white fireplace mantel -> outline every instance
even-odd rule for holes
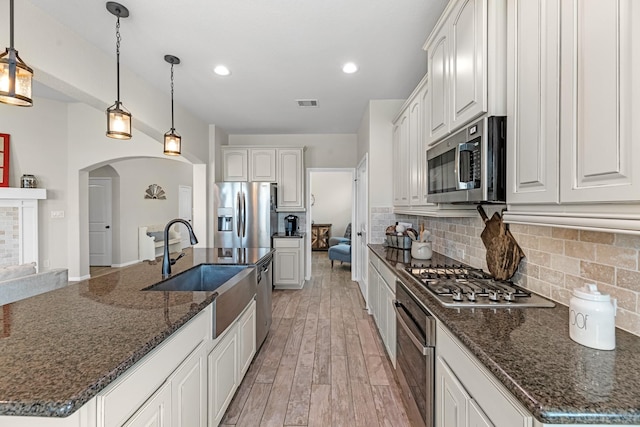
[[[4,187],[0,187],[0,200],[27,200],[42,199],[46,199],[46,189],[38,188],[24,188]]]
[[[20,188],[0,187],[0,207],[9,207],[18,209],[18,229],[19,253],[16,261],[15,254],[11,259],[15,262],[22,263],[36,262],[36,267],[38,271],[40,270],[38,244],[39,240],[38,233],[38,200],[46,199],[46,189],[38,188]]]

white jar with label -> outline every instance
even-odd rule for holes
[[[569,316],[569,330],[571,339],[585,346],[601,350],[611,350],[615,349],[615,318],[617,306],[617,300],[613,299],[607,294],[601,294],[597,289],[596,284],[586,284],[584,287],[575,289],[572,298],[570,299]]]

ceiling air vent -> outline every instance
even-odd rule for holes
[[[311,107],[318,107],[318,101],[315,99],[300,99],[296,101],[299,107],[304,107],[302,108]]]

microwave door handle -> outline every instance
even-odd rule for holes
[[[456,184],[456,189],[459,190],[463,189],[462,183],[460,179],[460,171],[461,167],[460,162],[461,158],[460,153],[462,144],[458,144],[455,149],[454,173],[454,177]]]

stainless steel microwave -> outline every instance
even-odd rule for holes
[[[480,119],[451,135],[427,150],[427,178],[428,188],[427,201],[433,203],[456,203],[505,202],[506,172],[505,138],[506,134],[506,117],[500,116],[493,116]]]

